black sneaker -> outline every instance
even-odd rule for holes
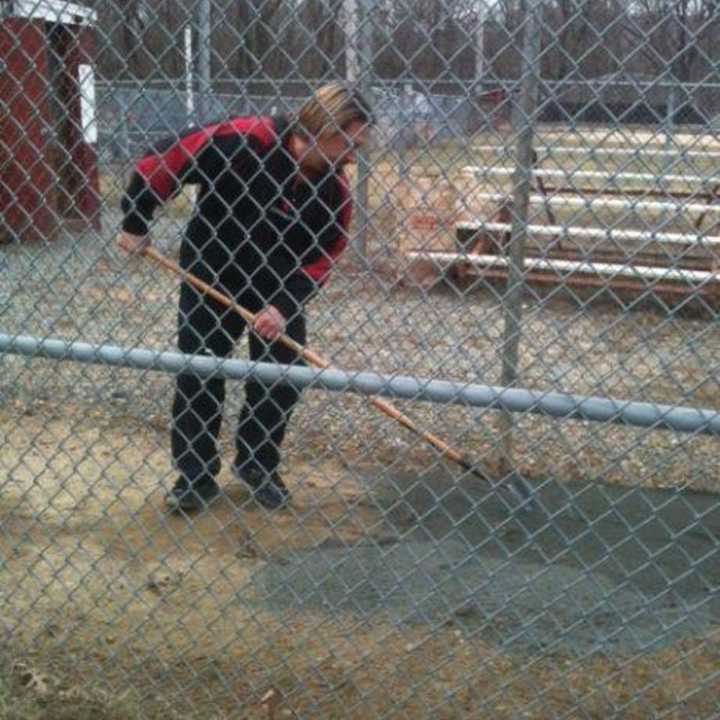
[[[276,472],[268,474],[256,468],[235,470],[236,476],[251,488],[254,499],[266,508],[273,510],[284,507],[290,501],[290,491]]]
[[[182,510],[187,512],[206,509],[209,505],[220,493],[220,488],[213,479],[202,479],[191,484],[182,476],[177,481],[166,497],[166,505],[173,511]]]

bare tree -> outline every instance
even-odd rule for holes
[[[98,64],[100,76],[109,79],[180,78],[183,71],[183,57],[182,28],[188,19],[191,0],[163,0],[159,3],[146,0],[117,0],[113,2],[96,2],[94,6],[98,14],[97,30]]]
[[[344,75],[344,47],[343,36],[340,30],[340,18],[343,7],[343,0],[305,0],[297,9],[296,21],[292,28],[292,47],[296,65],[295,71],[303,78],[321,78]]]
[[[497,78],[516,78],[519,74],[522,40],[522,23],[524,15],[524,0],[499,0],[494,6],[490,6],[490,12],[486,21],[485,36],[485,47],[486,63],[491,74]]]
[[[582,76],[582,72],[584,61],[593,41],[593,27],[594,21],[593,10],[599,3],[595,0],[557,0],[549,6],[549,11],[546,15],[546,24],[550,32],[546,41],[553,52],[545,54],[545,75],[554,79],[562,80],[574,76]]]
[[[702,80],[717,73],[720,0],[547,0],[542,75],[555,80],[588,79],[621,69],[655,75],[670,74],[682,81]],[[518,76],[525,0],[378,0],[373,3],[370,38],[375,75],[385,79],[473,80],[476,64],[478,22],[484,22],[484,51],[487,70],[501,79]],[[342,16],[343,0],[213,0],[212,35],[213,77],[252,79],[320,78],[345,74],[345,38]],[[90,2],[99,13],[99,73],[106,78],[182,77],[183,70],[183,25],[194,17],[197,0],[115,0]]]
[[[374,36],[375,62],[375,72],[380,77],[391,79],[412,77],[423,80],[443,80],[450,81],[474,78],[475,58],[475,24],[480,16],[469,0],[421,0],[417,2],[409,2],[401,0],[389,0],[375,11],[376,20]]]
[[[704,59],[711,62],[718,57],[714,47],[720,17],[720,2],[716,0],[636,0],[626,11],[627,20],[624,30],[635,43],[649,71],[655,74],[671,73],[674,78],[682,82],[690,82],[695,78],[697,66]]]

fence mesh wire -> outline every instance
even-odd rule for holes
[[[718,718],[720,504],[718,500],[720,232],[718,225],[718,4],[713,0],[529,0],[521,1],[277,0],[66,3],[62,0],[0,2],[0,578],[0,707],[7,718]],[[338,82],[355,114],[341,116],[323,89]],[[318,126],[298,121],[313,96],[328,114]],[[123,249],[144,239],[159,256]],[[271,339],[280,329],[309,351]],[[207,294],[224,292],[235,308]]]

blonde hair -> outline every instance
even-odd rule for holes
[[[338,83],[331,83],[320,87],[301,109],[298,115],[295,129],[306,136],[317,138],[325,132],[333,133],[344,130],[353,122],[357,121],[365,124],[374,124],[374,118],[369,105],[363,97],[355,90]]]

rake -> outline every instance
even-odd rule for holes
[[[480,470],[478,466],[457,449],[438,436],[420,427],[409,417],[391,403],[376,397],[370,397],[369,402],[377,409],[437,449],[443,456],[456,463],[464,470],[488,483],[489,477]],[[252,327],[257,316],[196,276],[182,269],[179,265],[151,247],[143,249],[142,254],[186,281],[210,297],[238,314]],[[331,363],[324,357],[282,333],[276,339],[316,368],[327,369],[331,367]],[[531,501],[529,489],[516,482],[504,483],[500,486],[508,490],[527,508]]]

